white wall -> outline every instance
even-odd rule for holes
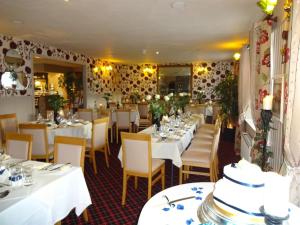
[[[6,97],[1,97],[0,100],[0,114],[17,113],[17,117],[19,122],[22,122],[31,120],[34,118],[35,112],[34,101],[33,96],[8,96]]]

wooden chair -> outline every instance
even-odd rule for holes
[[[7,154],[14,158],[27,160],[31,160],[32,148],[32,135],[28,134],[10,133],[6,133],[6,154]]]
[[[78,108],[78,115],[79,119],[82,119],[83,120],[92,122],[93,120],[93,109],[85,108]]]
[[[138,105],[138,109],[140,117],[139,121],[139,125],[138,129],[144,129],[152,125],[152,117],[150,112],[149,111],[149,104],[147,103],[139,103]]]
[[[11,113],[13,114],[4,114],[0,115],[0,139],[1,143],[0,148],[2,147],[5,148],[5,136],[7,132],[18,132],[18,123],[16,113]]]
[[[132,131],[131,120],[131,110],[129,109],[119,109],[115,111],[116,115],[116,140],[118,144],[119,134],[119,130],[129,130],[130,133]]]
[[[183,174],[189,174],[209,176],[210,177],[210,181],[213,182],[217,181],[218,177],[218,159],[217,152],[219,143],[220,131],[222,129],[219,129],[217,135],[215,135],[212,146],[211,147],[211,151],[209,152],[197,151],[189,150],[189,149],[183,153],[181,157],[183,166],[179,168],[179,184],[182,184],[182,180]],[[195,168],[202,168],[207,169],[210,171],[208,172],[203,172],[192,170]]]
[[[46,162],[49,162],[49,159],[53,157],[53,152],[54,150],[53,145],[49,145],[48,142],[47,124],[29,124],[23,123],[25,124],[20,124],[19,127],[20,133],[25,134],[31,134],[32,136],[32,156],[31,158],[35,160],[42,159],[46,160]]]
[[[65,163],[69,163],[73,166],[81,167],[84,172],[84,162],[85,154],[86,140],[83,138],[73,137],[59,136],[55,136],[54,141],[54,163],[65,164]],[[85,222],[88,222],[88,216],[87,209],[83,210],[83,215]],[[59,222],[55,224],[60,224],[60,222]]]
[[[151,196],[152,187],[155,183],[161,179],[162,185],[162,189],[166,188],[165,187],[165,161],[158,159],[152,159],[151,135],[147,134],[139,133],[131,133],[121,132],[122,148],[123,177],[122,207],[124,206],[126,201],[127,181],[131,176],[135,176],[135,189],[137,189],[138,183],[138,177],[144,177],[148,179],[148,200]],[[152,178],[157,175],[155,179]]]
[[[94,172],[97,174],[97,170],[95,154],[96,151],[104,152],[106,164],[107,167],[109,167],[108,152],[108,145],[109,147],[108,138],[108,130],[109,120],[108,116],[103,118],[99,119],[93,121],[92,130],[92,137],[87,143],[87,150],[88,148],[90,153],[89,156],[92,159]]]
[[[138,110],[138,105],[133,103],[123,103],[123,109],[128,110]]]
[[[117,109],[117,103],[115,102],[108,102],[108,105],[109,109]]]

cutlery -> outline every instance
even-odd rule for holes
[[[11,168],[16,166],[22,163],[29,161],[30,160],[20,160],[20,161],[13,163],[12,162],[9,166],[8,164],[8,168]]]
[[[63,164],[54,168],[48,169],[48,171],[53,171],[61,168],[67,165],[71,165],[71,163],[67,163]]]
[[[39,170],[46,170],[56,165],[55,163],[53,164],[51,164],[44,167]]]
[[[168,205],[171,207],[175,207],[175,204],[173,203],[186,200],[190,199],[195,198],[195,196],[191,196],[178,199],[170,201],[168,197],[165,195],[162,196],[167,200]]]
[[[0,192],[0,198],[3,198],[7,196],[10,192],[9,190],[5,190],[5,191]]]

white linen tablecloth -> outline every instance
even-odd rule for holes
[[[197,210],[200,204],[204,201],[206,196],[213,190],[214,183],[206,183],[191,183],[174,186],[170,188],[164,190],[158,193],[151,198],[144,206],[142,210],[139,218],[138,225],[148,225],[156,224],[154,225],[179,224],[185,225],[188,224],[193,224],[197,225],[200,224],[199,220],[197,216]],[[170,207],[167,203],[166,199],[163,196],[166,195],[170,201],[186,197],[195,196],[193,198],[181,201],[176,202],[174,207]]]
[[[193,137],[193,134],[197,126],[196,125],[197,123],[193,124],[190,129],[178,140],[170,140],[168,139],[164,141],[160,141],[160,139],[155,137],[152,137],[152,158],[165,159],[170,159],[175,166],[180,167],[182,166],[181,154],[187,147],[191,141]],[[152,126],[140,132],[141,133],[145,133],[150,134],[154,131]],[[119,159],[122,163],[122,148],[121,146],[118,156]]]
[[[1,187],[0,191],[9,189],[10,193],[7,197],[0,199],[0,225],[39,224],[47,225],[54,224],[66,217],[73,208],[75,208],[75,213],[79,216],[83,211],[87,207],[91,204],[91,199],[83,174],[82,169],[78,167],[73,167],[62,171],[58,170],[50,172],[51,171],[41,171],[36,169],[47,164],[40,162],[32,161],[28,161],[23,163],[34,168],[33,171],[33,178],[34,184],[30,186],[12,187]]]
[[[50,144],[54,144],[54,137],[57,136],[66,136],[79,137],[87,139],[91,139],[92,131],[92,123],[90,122],[86,124],[76,123],[73,124],[73,125],[65,127],[57,128],[48,127],[48,143]]]
[[[144,206],[140,214],[138,225],[154,225],[180,224],[185,225],[187,224],[196,225],[200,224],[197,214],[198,207],[202,204],[208,194],[213,191],[214,183],[204,182],[200,182],[198,183],[190,183],[174,186],[170,188],[164,190],[158,193],[151,198]],[[300,217],[300,208],[299,208],[292,204],[290,204],[290,216],[288,220],[283,222],[283,225],[299,225]],[[162,197],[166,195],[170,201],[187,197],[194,196],[193,198],[176,202],[174,207],[170,207],[164,197]]]

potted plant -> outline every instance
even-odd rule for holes
[[[137,89],[136,89],[131,93],[130,98],[132,103],[137,104],[140,98],[140,97],[139,93]]]
[[[160,126],[160,122],[161,118],[166,112],[165,102],[160,99],[160,95],[156,94],[152,100],[152,96],[150,95],[147,96],[146,99],[149,103],[149,111],[151,112],[152,116],[152,122],[157,125],[157,128],[161,127]]]
[[[50,95],[48,98],[48,103],[51,108],[54,112],[54,119],[57,125],[59,122],[58,120],[57,122],[58,111],[62,108],[63,108],[66,102],[67,102],[62,96],[58,95]]]
[[[197,93],[196,98],[199,104],[205,103],[204,102],[205,99],[204,98],[205,95],[204,94],[205,92],[204,91],[200,89],[201,90],[197,90]]]
[[[221,115],[222,120],[227,126],[232,125],[234,125],[237,120],[238,116],[238,89],[237,76],[233,75],[232,73],[228,73],[224,80],[223,80],[214,88],[214,92],[218,100],[218,102],[221,108],[220,111],[220,117]]]

